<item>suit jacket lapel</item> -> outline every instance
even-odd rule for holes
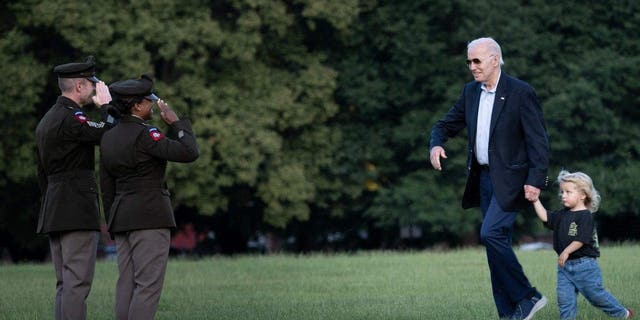
[[[473,96],[471,97],[472,101],[470,105],[471,106],[470,119],[469,117],[470,123],[468,124],[469,130],[469,137],[471,141],[471,145],[474,146],[475,144],[477,128],[477,123],[479,107],[479,101],[481,93],[481,83],[477,82],[475,88],[473,92]]]
[[[490,129],[489,138],[490,140],[495,129],[495,125],[499,116],[502,111],[507,98],[507,81],[508,75],[502,71],[498,85],[496,89],[495,97],[492,111]]]

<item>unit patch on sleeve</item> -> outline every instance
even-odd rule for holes
[[[158,141],[164,138],[164,135],[155,127],[150,127],[148,130],[150,136],[154,141]]]
[[[76,111],[74,115],[74,118],[78,121],[83,124],[87,122],[88,121],[88,117],[81,111]]]

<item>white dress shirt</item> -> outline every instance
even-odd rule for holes
[[[500,73],[493,89],[487,90],[486,86],[483,83],[481,87],[482,90],[479,102],[476,137],[475,150],[476,159],[480,165],[489,165],[488,146],[492,112],[495,99],[496,88],[500,78]]]

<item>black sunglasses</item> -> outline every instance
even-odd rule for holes
[[[482,63],[482,61],[480,59],[476,58],[469,60],[468,58],[466,61],[467,66],[471,66],[469,65],[474,64],[478,65]],[[489,58],[495,55],[492,55],[494,54],[490,55],[489,54]]]

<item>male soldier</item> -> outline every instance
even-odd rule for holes
[[[104,111],[111,98],[107,86],[95,76],[95,61],[91,55],[86,62],[65,64],[56,66],[53,71],[58,75],[58,84],[62,94],[58,97],[56,102],[40,121],[35,131],[37,147],[39,185],[43,194],[37,229],[38,234],[49,234],[52,261],[55,267],[56,277],[55,319],[86,319],[86,299],[90,291],[93,278],[99,236],[100,224],[98,193],[94,171],[94,147],[99,144],[103,133],[113,126],[113,122],[92,122],[82,110],[82,106],[93,103]],[[103,112],[105,119],[107,113]]]

